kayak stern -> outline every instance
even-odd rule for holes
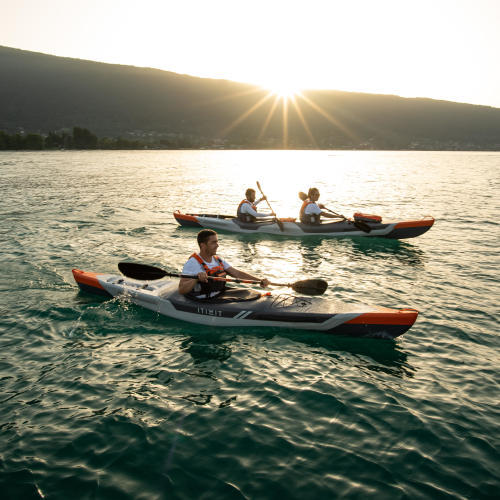
[[[189,227],[196,227],[201,228],[202,226],[198,221],[196,217],[192,215],[180,213],[181,212],[177,211],[173,213],[174,217],[178,223],[182,226]]]
[[[101,284],[98,278],[101,275],[98,273],[88,272],[77,269],[73,269],[72,272],[75,280],[79,286],[81,290],[90,293],[101,295],[108,297],[113,297]]]

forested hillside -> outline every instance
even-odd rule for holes
[[[52,56],[4,47],[0,47],[0,129],[9,134],[24,133],[48,134],[78,126],[89,130],[98,137],[124,138],[157,144],[177,143],[189,147],[294,147],[391,149],[500,149],[500,109],[421,98],[403,98],[395,96],[353,93],[330,90],[320,91],[305,91],[288,102],[252,85],[222,80],[200,78],[152,69],[100,63]]]

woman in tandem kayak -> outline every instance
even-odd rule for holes
[[[197,276],[197,279],[185,278],[180,278],[178,290],[180,294],[185,295],[196,300],[212,298],[216,297],[224,292],[226,283],[225,281],[208,280],[208,276],[224,278],[226,273],[235,278],[260,281],[262,287],[267,287],[269,284],[269,280],[255,277],[249,274],[234,268],[225,261],[216,255],[218,246],[218,237],[215,231],[208,229],[204,229],[198,233],[197,240],[200,250],[199,254],[193,253],[184,266],[182,274]]]
[[[321,224],[321,217],[330,218],[337,218],[337,216],[327,212],[323,211],[326,207],[324,205],[316,203],[321,195],[317,188],[313,187],[309,189],[307,196],[304,192],[299,192],[299,197],[303,202],[300,212],[300,221],[304,224]]]

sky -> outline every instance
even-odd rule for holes
[[[0,45],[56,55],[104,62],[156,68],[203,77],[220,78],[258,84],[284,96],[305,89],[330,89],[439,99],[500,107],[500,0],[139,0],[0,0]]]

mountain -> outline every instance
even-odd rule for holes
[[[189,137],[194,144],[223,144],[244,147],[298,147],[396,149],[475,149],[500,150],[500,108],[420,98],[415,98],[325,90],[304,91],[293,100],[286,102],[253,85],[223,80],[201,78],[148,68],[109,64],[59,57],[0,46],[0,129],[12,134],[20,130],[42,134],[76,126],[87,128],[99,136],[140,138]]]

